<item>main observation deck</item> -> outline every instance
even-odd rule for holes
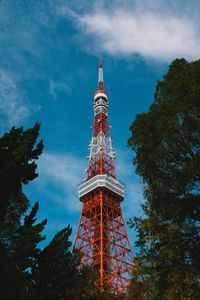
[[[81,200],[82,197],[94,190],[100,187],[108,190],[111,191],[119,197],[122,198],[119,200],[123,201],[124,197],[124,194],[125,186],[116,179],[115,179],[112,177],[105,174],[103,175],[97,175],[85,182],[79,185],[78,189],[79,199]]]

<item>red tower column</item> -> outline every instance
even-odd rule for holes
[[[92,139],[89,145],[90,155],[86,181],[79,185],[79,198],[83,205],[79,224],[73,248],[76,247],[83,253],[82,263],[86,263],[92,265],[99,270],[99,278],[97,282],[98,286],[103,286],[104,291],[113,294],[119,295],[125,292],[130,280],[132,270],[136,265],[127,234],[121,209],[121,202],[124,198],[124,185],[116,179],[114,163],[115,154],[110,136],[110,128],[108,122],[108,99],[107,94],[103,88],[103,67],[100,59],[98,90],[95,94],[94,101],[94,121]]]

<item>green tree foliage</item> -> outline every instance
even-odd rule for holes
[[[47,219],[45,219],[40,223],[35,224],[36,220],[37,220],[36,215],[38,211],[39,207],[39,202],[36,202],[31,211],[30,214],[25,216],[23,223],[20,227],[18,231],[18,235],[16,241],[14,252],[12,255],[12,257],[15,262],[22,272],[27,272],[27,276],[30,273],[25,271],[28,269],[32,269],[35,264],[36,264],[41,251],[38,247],[38,244],[46,238],[46,237],[41,235],[41,233],[44,229],[45,226],[47,222]]]
[[[9,205],[11,197],[21,191],[22,183],[26,184],[39,175],[35,172],[37,166],[35,161],[39,156],[42,152],[43,148],[43,143],[42,139],[36,146],[36,140],[39,134],[40,123],[36,123],[34,127],[27,130],[23,132],[23,127],[17,128],[13,127],[8,134],[6,132],[0,140],[0,189],[1,201],[0,220],[2,220],[6,213],[6,209]]]
[[[6,212],[3,220],[0,220],[0,236],[1,250],[0,255],[3,259],[3,257],[8,257],[12,256],[13,252],[16,248],[16,241],[18,237],[19,233],[19,229],[21,226],[21,220],[24,216],[27,210],[29,205],[29,201],[21,190],[15,194],[11,195],[8,207],[6,208]]]
[[[48,246],[46,246],[40,255],[38,259],[38,263],[33,270],[33,277],[36,287],[43,299],[69,299],[73,296],[69,287],[73,288],[74,277],[76,273],[76,265],[73,264],[72,256],[69,249],[71,243],[68,239],[71,233],[71,229],[68,225],[68,227],[62,230],[56,234]]]
[[[1,299],[30,299],[30,289],[29,284],[23,273],[32,267],[33,261],[35,260],[39,250],[37,246],[38,242],[43,239],[40,234],[45,225],[46,221],[35,225],[35,216],[38,209],[38,202],[34,207],[29,215],[25,216],[27,210],[29,205],[29,201],[24,194],[22,190],[22,184],[26,184],[31,180],[37,177],[35,161],[42,152],[43,146],[42,140],[35,146],[39,131],[40,124],[36,123],[34,127],[24,131],[22,127],[16,129],[14,126],[9,133],[5,133],[0,139],[0,192],[1,196],[0,209],[0,266],[1,274],[0,281]],[[33,299],[38,299],[35,295]],[[34,295],[34,290],[31,294]],[[24,223],[22,221],[24,217]]]
[[[5,300],[37,300],[39,299],[38,295],[35,294],[34,291],[31,291],[32,295],[30,298],[30,289],[28,284],[23,275],[17,267],[13,262],[9,260],[5,261],[6,260],[0,260],[0,271],[1,269],[0,276],[0,299]]]
[[[189,63],[184,59],[177,59],[170,65],[168,73],[157,84],[154,102],[147,113],[137,115],[135,120],[130,128],[132,135],[127,144],[135,151],[136,155],[134,159],[137,174],[142,176],[145,187],[145,194],[146,201],[143,207],[146,218],[136,218],[130,221],[130,225],[136,227],[138,234],[137,246],[141,247],[137,258],[138,264],[138,269],[134,274],[129,290],[129,295],[134,295],[136,299],[175,299],[179,300],[200,299],[200,166],[200,60]]]
[[[12,207],[11,213],[7,213],[5,218],[6,222],[1,225],[3,225],[3,230],[1,230],[2,243],[3,247],[3,255],[1,255],[0,266],[1,270],[0,285],[2,292],[2,299],[8,300],[21,299],[38,299],[38,295],[35,291],[32,284],[32,270],[35,265],[37,265],[41,251],[38,246],[39,242],[45,239],[41,234],[45,226],[47,221],[46,219],[39,223],[35,224],[36,220],[36,215],[39,208],[39,204],[37,201],[31,210],[30,214],[25,216],[22,224],[14,225],[10,226],[7,222],[10,220],[14,222],[14,217],[19,217],[21,210],[16,207],[16,211],[14,211],[14,207]],[[27,204],[27,198],[21,193],[20,205],[23,199]],[[6,230],[6,225],[8,225],[9,230]],[[15,200],[15,203],[20,203]]]

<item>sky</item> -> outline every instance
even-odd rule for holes
[[[47,218],[48,222],[45,230],[46,238],[41,247],[47,245],[56,232],[70,224],[73,230],[71,238],[72,243],[76,233],[81,211],[81,204],[78,198],[78,184],[86,178],[88,144],[91,139],[94,116],[93,111],[93,98],[98,86],[98,71],[99,57],[102,56],[104,75],[104,86],[109,98],[109,122],[111,126],[111,136],[116,153],[115,167],[117,178],[125,184],[125,198],[122,204],[122,210],[125,222],[131,217],[143,215],[141,205],[144,201],[142,179],[136,175],[132,162],[134,155],[133,151],[127,147],[127,140],[131,135],[129,128],[137,114],[147,112],[153,100],[156,84],[167,71],[170,63],[176,58],[184,57],[189,61],[199,59],[200,51],[199,18],[200,4],[199,0],[142,0],[116,0],[112,1],[70,0],[0,0],[0,136],[9,131],[12,126],[30,128],[37,121],[41,122],[40,136],[38,140],[43,138],[45,147],[43,153],[38,161],[38,178],[23,188],[32,205],[39,200],[38,221]],[[128,234],[134,252],[137,251],[134,244],[136,233],[127,227]]]

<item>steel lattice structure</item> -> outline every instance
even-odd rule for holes
[[[79,224],[73,248],[78,248],[83,254],[82,263],[86,263],[92,265],[99,270],[99,277],[96,284],[103,288],[105,292],[111,293],[119,295],[125,292],[130,280],[132,270],[136,265],[127,234],[121,208],[121,202],[124,198],[124,185],[119,182],[116,178],[114,163],[115,154],[110,136],[110,129],[108,121],[108,99],[107,94],[103,88],[103,68],[100,60],[99,69],[99,75],[98,90],[95,94],[94,101],[94,121],[92,139],[89,145],[90,155],[86,181],[79,185],[79,198],[83,205]]]

